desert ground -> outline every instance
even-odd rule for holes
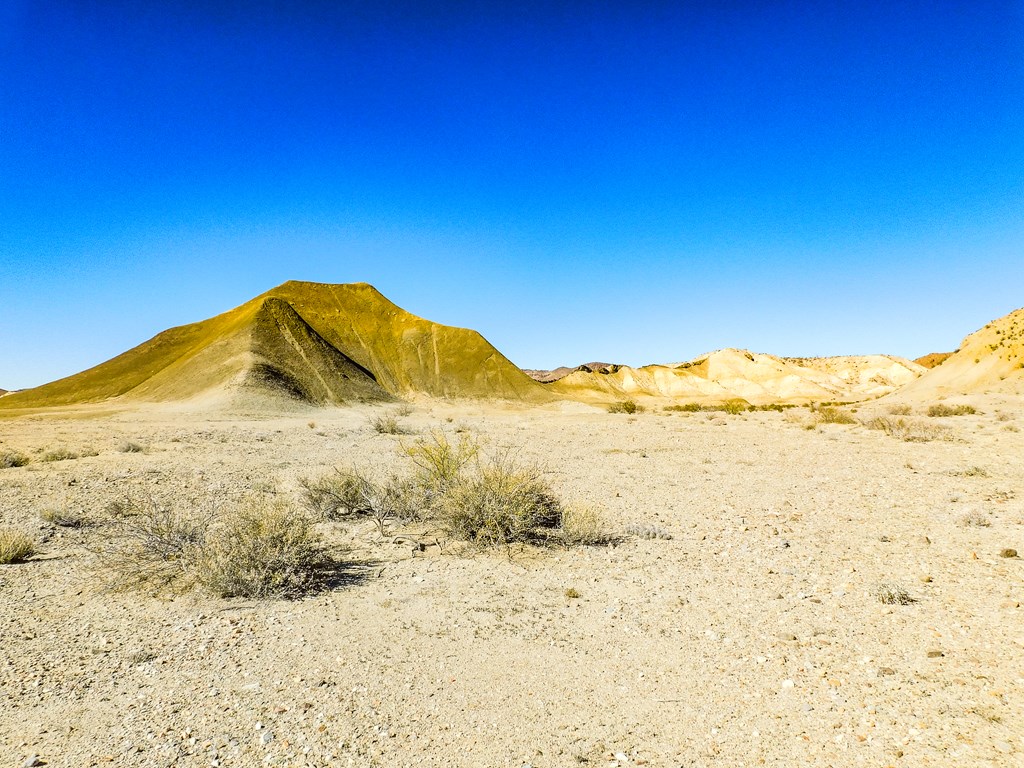
[[[269,418],[139,405],[130,409],[74,408],[0,419],[0,450],[19,450],[34,459],[26,466],[0,469],[0,524],[31,532],[40,551],[25,562],[0,567],[0,761],[11,766],[678,766],[1024,766],[1024,561],[1004,550],[1024,550],[1024,403],[1018,397],[975,398],[978,414],[929,419],[919,405],[907,419],[931,439],[914,443],[859,424],[815,424],[808,409],[737,414],[649,411],[629,416],[575,403],[516,408],[473,402],[421,402],[399,420],[409,435],[378,434],[368,422],[394,406],[311,408]],[[220,599],[202,593],[110,592],[97,573],[95,547],[105,526],[66,528],[41,519],[47,509],[98,517],[113,500],[142,496],[182,510],[228,507],[244,494],[264,494],[300,504],[300,480],[353,464],[375,473],[402,467],[401,444],[433,430],[475,435],[490,449],[509,449],[523,462],[540,465],[560,499],[585,501],[601,509],[613,541],[603,546],[468,548],[434,535],[423,551],[365,521],[316,523],[325,546],[344,564],[331,581],[299,599]],[[859,420],[887,412],[882,402],[848,407]],[[882,602],[881,586],[907,591],[907,604]],[[82,458],[41,462],[44,453],[63,448]]]

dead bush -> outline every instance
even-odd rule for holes
[[[119,515],[111,520],[108,535],[92,549],[97,557],[98,576],[107,588],[114,591],[139,590],[158,592],[165,589],[180,591],[190,587],[194,578],[194,565],[205,542],[206,532],[213,513],[205,510],[197,514],[190,514],[158,504],[151,499],[141,501],[129,500],[119,503]]]
[[[392,414],[381,414],[370,419],[370,425],[373,430],[379,434],[397,435],[409,432],[399,422],[397,417]]]
[[[36,552],[36,546],[32,537],[22,531],[6,527],[0,529],[0,564],[12,564],[25,561]]]

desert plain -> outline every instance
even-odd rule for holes
[[[0,420],[0,447],[37,457],[60,448],[81,457],[0,469],[0,523],[32,532],[40,551],[25,562],[0,567],[0,742],[5,765],[98,766],[757,766],[1013,766],[1024,757],[1024,562],[1004,550],[1024,550],[1024,419],[1019,398],[992,395],[970,399],[978,413],[934,419],[917,406],[907,418],[929,434],[924,442],[907,441],[860,423],[888,413],[886,401],[850,405],[854,424],[819,423],[809,408],[739,413],[664,411],[616,415],[596,406],[562,402],[525,408],[477,401],[422,401],[398,413],[391,404],[301,409],[273,414],[192,411],[169,405],[49,409]],[[230,505],[244,494],[265,494],[300,504],[302,479],[354,464],[375,473],[402,466],[401,445],[433,430],[468,435],[541,468],[557,496],[599,508],[612,540],[600,546],[465,547],[419,529],[379,531],[371,521],[317,522],[317,532],[340,566],[330,581],[298,599],[221,599],[197,591],[157,594],[107,591],[96,575],[94,545],[104,526],[63,527],[39,518],[49,508],[92,516],[128,495],[183,509]],[[404,434],[380,434],[370,424],[381,413],[395,413]],[[903,589],[908,601],[882,602],[879,589]],[[401,532],[431,542],[417,548]]]
[[[554,768],[564,766],[1024,766],[1024,507],[1024,309],[968,335],[956,351],[915,362],[885,355],[809,359],[723,349],[688,362],[640,367],[597,364],[524,373],[474,331],[437,325],[401,310],[369,286],[288,283],[214,318],[167,331],[99,366],[48,385],[0,396],[0,679],[0,755],[11,766],[290,766]],[[417,475],[426,448],[470,446],[455,474]]]

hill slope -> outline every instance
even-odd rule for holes
[[[959,349],[937,366],[927,371],[921,378],[909,385],[898,393],[901,399],[926,401],[934,398],[960,394],[966,395],[993,392],[1024,395],[1024,307],[992,322],[964,339]]]
[[[230,311],[205,321],[166,330],[148,341],[100,365],[67,378],[2,398],[4,408],[39,407],[104,401],[113,398],[135,401],[167,402],[210,397],[282,397],[317,404],[390,399],[395,395],[420,393],[446,397],[499,397],[542,401],[552,398],[474,331],[438,325],[403,311],[367,284],[330,285],[290,281]]]
[[[563,396],[596,402],[627,398],[646,397],[709,403],[741,398],[753,404],[776,403],[803,403],[812,401],[861,400],[886,394],[916,378],[925,369],[907,360],[882,355],[823,358],[784,358],[734,349],[723,349],[684,363],[645,366],[640,368],[618,367],[607,373],[576,371],[546,386]]]

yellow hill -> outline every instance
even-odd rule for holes
[[[929,370],[919,379],[901,390],[897,395],[902,399],[924,402],[951,395],[965,395],[989,393],[1024,395],[1024,307],[992,322],[964,339],[959,349],[938,366]]]
[[[739,398],[754,404],[861,400],[886,394],[916,378],[925,369],[907,360],[883,355],[789,359],[737,349],[723,349],[684,363],[633,368],[624,366],[607,373],[576,371],[547,386],[550,390],[563,396],[597,403],[630,398],[656,398],[684,402],[717,403]]]
[[[368,284],[330,285],[292,281],[282,285],[230,311],[205,321],[167,330],[139,346],[87,371],[3,398],[1,408],[30,408],[98,402],[116,398],[129,401],[162,402],[215,398],[283,397],[313,404],[332,404],[389,399],[396,395],[419,394],[442,397],[489,397],[539,401],[553,399],[543,388],[520,371],[475,331],[438,325],[401,310]]]

